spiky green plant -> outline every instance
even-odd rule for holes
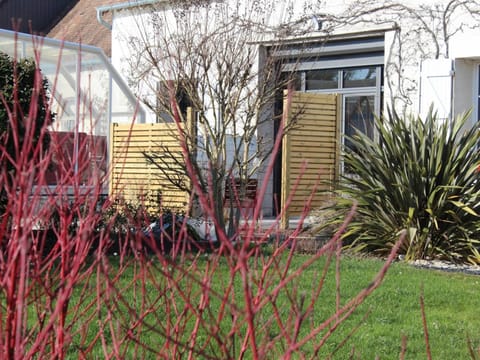
[[[344,163],[348,173],[343,176],[338,190],[340,194],[337,206],[346,207],[354,200],[358,202],[358,216],[351,226],[347,237],[350,244],[365,250],[383,253],[392,247],[401,230],[407,229],[409,235],[402,250],[407,259],[444,258],[455,261],[480,262],[477,247],[479,243],[479,218],[480,175],[477,170],[480,158],[477,148],[480,134],[478,124],[467,126],[468,114],[458,117],[453,121],[442,121],[431,111],[425,119],[414,117],[403,118],[394,112],[375,121],[379,141],[374,141],[360,131],[349,139],[353,149],[345,151]]]

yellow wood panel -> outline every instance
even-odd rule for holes
[[[308,123],[303,123],[293,125],[291,128],[295,130],[307,130],[313,131],[316,133],[318,133],[315,128],[320,126],[323,130],[322,131],[335,131],[335,128],[336,127],[332,126],[332,122],[336,119],[330,119],[330,121],[329,122],[323,121],[320,122],[312,121]]]
[[[133,133],[129,136],[124,136],[115,138],[116,143],[120,144],[125,143],[123,144],[137,143],[141,143],[145,141],[150,141],[153,143],[144,145],[155,145],[160,143],[163,141],[169,141],[178,145],[179,145],[178,141],[178,137],[174,136],[166,136],[166,134],[160,135],[151,134],[147,135],[143,135],[135,133]]]
[[[121,196],[130,201],[146,201],[147,205],[153,207],[157,205],[155,199],[161,192],[162,207],[185,210],[189,195],[175,187],[166,177],[179,174],[175,169],[179,167],[175,159],[161,158],[169,168],[165,174],[156,166],[147,162],[143,153],[160,154],[167,149],[169,153],[177,158],[180,163],[183,158],[182,148],[180,143],[176,124],[112,124],[110,138],[112,159],[111,178],[111,192]],[[182,179],[186,183],[189,179]]]
[[[304,184],[302,185],[310,186],[310,182],[314,181],[314,182],[318,180],[319,176],[322,181],[326,179],[326,178],[330,179],[331,174],[333,165],[329,165],[331,166],[325,166],[314,171],[304,172],[302,173],[302,168],[292,169],[292,171],[297,171],[302,175],[299,175],[293,179],[292,178],[291,184],[295,183],[298,179],[300,179],[300,183]]]
[[[330,148],[332,152],[316,152],[311,149],[307,149],[300,151],[298,151],[295,157],[291,159],[290,163],[291,165],[304,163],[305,162],[309,164],[322,164],[327,163],[334,162],[335,157],[333,153],[334,149],[335,148],[331,147]]]
[[[287,130],[288,133],[290,130],[294,130],[290,133],[291,139],[297,139],[301,138],[313,141],[319,137],[324,138],[324,137],[328,138],[328,142],[331,142],[332,133],[336,132],[336,128],[325,127],[319,124],[315,125],[324,129],[320,132],[316,131],[313,126],[309,127],[295,127]]]
[[[333,159],[335,154],[333,153],[336,147],[329,144],[313,143],[309,144],[312,145],[309,149],[304,145],[310,145],[303,142],[302,147],[298,146],[298,150],[296,150],[297,153],[295,159],[292,159],[293,162],[298,161],[310,159],[313,157],[310,155],[314,155],[316,159],[325,158],[329,159],[331,158]],[[318,149],[320,150],[315,150],[315,148]],[[294,147],[295,145],[291,146]]]
[[[299,178],[301,183],[308,186],[306,186],[306,191],[311,191],[310,187],[312,182],[321,182],[327,179],[330,179],[330,176],[332,176],[333,164],[327,165],[308,171],[302,172],[301,168],[294,169],[296,168],[291,169],[294,171],[296,170],[300,175],[298,175],[294,178],[291,179],[291,184],[296,183]]]
[[[297,92],[293,95],[303,100],[300,102],[297,101],[292,103],[293,106],[297,105],[298,106],[302,106],[306,104],[310,106],[316,106],[316,104],[325,104],[330,105],[337,101],[336,100],[337,95],[335,94],[327,94],[307,93],[303,93]]]
[[[317,94],[296,92],[292,96],[292,102],[288,114],[287,130],[283,143],[282,154],[282,171],[284,181],[282,181],[282,204],[286,203],[287,199],[291,196],[291,205],[285,213],[285,218],[281,221],[285,226],[288,222],[288,217],[294,215],[300,215],[304,208],[304,204],[310,196],[313,189],[317,183],[318,188],[312,202],[312,207],[319,207],[326,199],[325,190],[330,190],[334,180],[338,175],[338,165],[339,107],[336,94]],[[297,190],[293,193],[293,187],[298,183]]]
[[[167,161],[172,162],[175,160],[182,161],[183,163],[183,157],[181,153],[177,151],[173,151],[174,154],[170,153],[171,156],[167,155],[169,154],[158,151],[157,153],[154,151],[142,153],[144,152],[114,152],[117,156],[115,159],[117,163],[125,163],[125,159],[129,163],[140,163],[145,164],[147,163],[145,155],[152,156],[154,159],[157,158]],[[167,159],[167,157],[175,157],[171,159]],[[158,153],[160,157],[157,156]]]
[[[307,118],[311,118],[313,116],[319,116],[321,120],[322,119],[333,118],[335,117],[336,109],[332,107],[321,107],[315,108],[307,107],[301,106],[303,107],[295,107],[291,109],[296,112],[294,112],[294,116],[291,118],[295,119],[295,117],[299,115],[304,116]]]
[[[334,165],[333,161],[329,163],[312,165],[313,164],[307,164],[306,168],[304,170],[302,164],[297,164],[296,167],[294,163],[291,167],[292,172],[298,173],[297,177],[300,177],[305,178],[306,176],[310,176],[312,175],[316,177],[320,174],[323,175],[332,171],[332,168]]]
[[[299,131],[295,134],[291,135],[292,146],[296,146],[295,142],[298,142],[299,144],[311,142],[315,147],[316,145],[321,146],[322,143],[328,144],[332,144],[331,138],[335,135],[336,131],[317,133],[316,134],[311,131]]]
[[[295,158],[291,159],[290,165],[301,164],[306,163],[312,166],[316,164],[322,164],[334,162],[335,159],[334,154],[327,152],[317,153],[309,148],[308,151],[300,151],[296,154]],[[333,152],[334,150],[332,147],[331,149]]]
[[[130,138],[114,139],[115,142],[112,145],[119,148],[126,147],[136,147],[144,149],[149,148],[154,148],[161,147],[165,144],[169,144],[179,148],[179,143],[178,139],[172,138],[148,137],[135,138],[129,137]]]

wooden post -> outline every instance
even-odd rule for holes
[[[282,214],[281,221],[280,225],[282,230],[288,229],[289,225],[289,211],[286,205],[290,190],[290,176],[288,172],[289,168],[290,160],[290,141],[288,133],[284,132],[283,136],[282,149],[282,167],[281,171],[282,175],[281,190],[281,208]],[[291,90],[285,90],[284,93],[283,110],[288,112],[283,114],[284,118],[283,130],[287,129],[289,124],[292,111],[291,112],[292,102],[288,105],[288,99],[289,95],[288,91],[293,91]]]
[[[114,128],[117,124],[115,123],[111,123],[109,129],[109,134],[108,141],[109,139],[108,148],[108,165],[107,170],[109,173],[109,196],[112,196],[113,192],[113,186],[115,177],[114,176],[115,166],[114,162],[115,162],[114,150],[115,134]]]
[[[186,143],[190,156],[195,159],[197,158],[197,123],[195,118],[196,114],[192,106],[187,107],[186,115],[186,119],[185,134]],[[193,184],[190,180],[190,186],[189,184],[190,191],[185,194],[185,199],[187,206],[191,206],[190,202],[194,200],[193,197]],[[191,211],[187,207],[186,212]]]
[[[336,129],[335,136],[336,140],[335,163],[334,172],[333,183],[337,184],[341,171],[341,165],[340,161],[341,157],[341,140],[342,118],[342,101],[341,95],[335,93],[336,107]],[[336,189],[332,188],[330,189],[332,192]]]

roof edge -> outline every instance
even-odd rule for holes
[[[96,46],[52,38],[44,35],[40,35],[23,33],[5,29],[0,29],[0,35],[3,36],[8,37],[14,40],[25,41],[31,41],[40,45],[57,46],[65,49],[82,50],[82,51],[97,52],[100,50],[105,57],[103,50]]]
[[[112,24],[111,24],[104,20],[103,15],[108,12],[115,11],[123,10],[131,8],[145,6],[150,5],[161,2],[167,2],[167,0],[133,0],[135,1],[130,1],[122,3],[115,4],[96,7],[97,15],[97,21],[102,25],[108,29],[112,31]]]
[[[360,31],[347,32],[319,33],[309,36],[293,37],[289,37],[281,39],[276,39],[260,40],[251,43],[253,44],[267,46],[275,46],[280,44],[285,45],[294,45],[300,43],[309,43],[319,41],[331,41],[349,39],[347,40],[358,38],[367,38],[381,36],[390,31],[394,31],[399,28],[396,26],[391,26],[387,27],[382,27]]]

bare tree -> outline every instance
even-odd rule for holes
[[[187,108],[193,109],[189,126],[181,126],[181,136],[190,148],[187,154],[171,154],[167,150],[155,153],[144,153],[147,159],[165,173],[165,177],[176,187],[191,191],[187,177],[197,183],[196,195],[206,194],[214,213],[207,215],[216,219],[220,229],[226,229],[223,196],[228,179],[240,178],[239,198],[245,191],[247,180],[256,175],[271,154],[274,139],[260,136],[271,123],[275,100],[291,79],[280,76],[278,58],[270,57],[268,49],[287,46],[293,38],[297,49],[301,47],[302,37],[307,45],[311,35],[322,36],[325,42],[335,33],[381,26],[389,30],[393,37],[386,43],[385,84],[389,105],[401,113],[408,111],[418,90],[417,71],[407,71],[418,67],[421,61],[428,58],[448,57],[451,38],[465,28],[478,26],[480,6],[476,0],[452,0],[429,4],[411,4],[407,1],[386,0],[381,3],[373,0],[348,1],[346,6],[327,4],[321,1],[294,2],[261,0],[240,2],[220,1],[177,2],[173,5],[155,5],[137,17],[135,34],[124,40],[137,56],[128,58],[130,83],[142,93],[144,102],[155,112],[158,121],[176,121],[186,124]],[[238,212],[236,217],[230,216],[232,230],[238,227]],[[184,156],[189,156],[193,169],[186,169]],[[260,45],[269,40],[269,47]]]
[[[275,2],[262,1],[244,5],[196,2],[184,6],[180,4],[173,9],[152,8],[149,17],[139,17],[136,24],[139,30],[138,36],[130,38],[129,45],[134,53],[140,54],[129,67],[133,70],[130,75],[131,84],[141,83],[154,95],[143,99],[149,108],[155,112],[158,121],[177,121],[188,126],[182,125],[180,135],[186,142],[189,150],[187,154],[171,154],[166,147],[161,152],[145,153],[147,160],[156,165],[170,182],[184,190],[192,191],[185,177],[190,178],[199,185],[194,191],[197,196],[206,196],[215,214],[207,214],[217,220],[219,229],[225,229],[224,194],[227,186],[236,195],[227,208],[237,208],[237,204],[246,194],[248,181],[257,174],[260,167],[271,154],[274,138],[259,138],[259,128],[273,124],[271,116],[275,100],[287,86],[288,79],[280,78],[277,61],[269,57],[266,48],[258,45],[261,41],[275,38],[280,45],[282,39],[296,31],[303,32],[309,21],[287,21],[278,26],[264,15],[276,13],[286,19],[293,16],[285,6],[276,7]],[[235,215],[230,214],[230,236],[237,230],[241,213],[237,210]],[[193,168],[187,170],[183,156],[188,156]]]

